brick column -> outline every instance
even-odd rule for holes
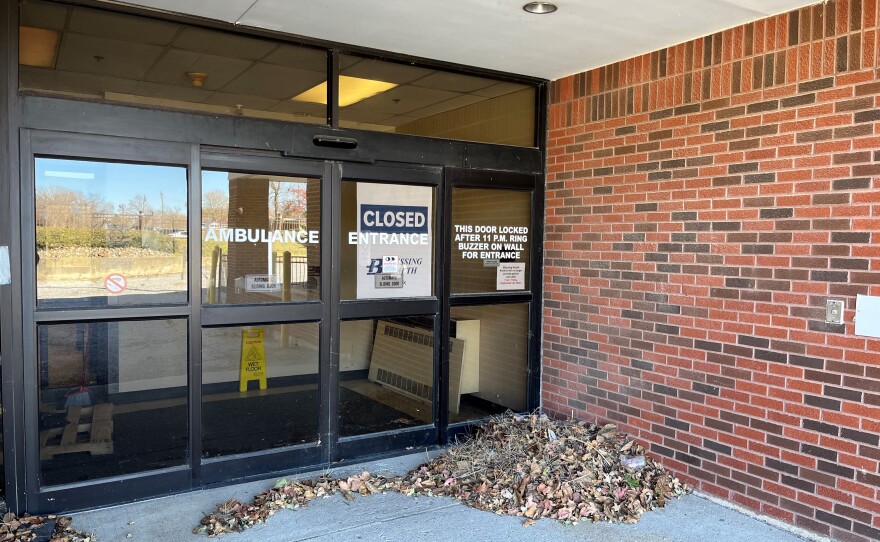
[[[269,178],[263,176],[229,173],[229,200],[228,227],[232,229],[237,228],[269,230]],[[259,301],[260,294],[235,293],[235,279],[250,274],[267,274],[267,243],[229,242],[228,253],[227,298],[228,303],[241,303]],[[255,294],[258,299],[254,299]]]

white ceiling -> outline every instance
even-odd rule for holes
[[[192,15],[297,35],[505,72],[554,79],[646,53],[758,19],[817,3],[822,0],[558,0],[559,11],[546,15],[531,15],[520,9],[527,0],[116,0],[121,3]]]

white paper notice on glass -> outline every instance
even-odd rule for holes
[[[348,243],[357,243],[357,299],[372,299],[408,297],[426,297],[432,295],[433,215],[433,188],[426,186],[396,186],[391,191],[386,184],[358,183],[357,188],[358,215],[356,232],[350,232]]]
[[[497,268],[496,281],[496,290],[525,290],[525,263],[499,263]]]
[[[0,285],[11,284],[11,275],[9,253],[7,246],[0,246]]]
[[[856,335],[880,338],[880,297],[875,296],[857,295],[855,321],[855,333]]]

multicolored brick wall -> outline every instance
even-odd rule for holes
[[[857,294],[880,296],[880,72],[878,68],[878,1],[833,0],[562,79],[552,83],[548,141],[543,364],[543,409],[556,415],[614,422],[646,441],[663,462],[699,489],[834,539],[859,542],[880,538],[880,339],[855,335],[854,320]],[[828,298],[845,301],[844,325],[827,324],[825,306]]]

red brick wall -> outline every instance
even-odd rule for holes
[[[546,211],[543,408],[553,414],[615,422],[645,440],[664,463],[704,491],[839,540],[880,540],[880,340],[854,335],[856,294],[880,296],[880,93],[877,1],[833,0],[825,4],[770,18],[554,82],[551,88]],[[827,298],[845,300],[845,325],[825,324]]]

